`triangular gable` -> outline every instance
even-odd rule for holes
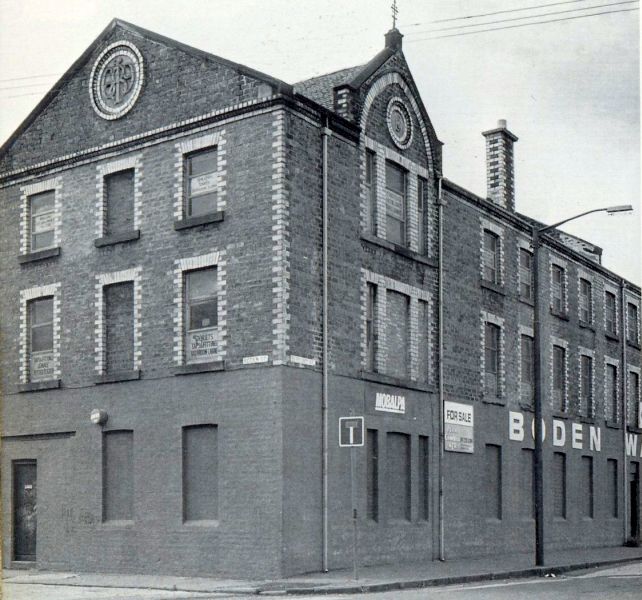
[[[58,81],[0,149],[0,171],[8,171],[129,137],[240,103],[257,99],[260,94],[267,95],[265,86],[269,86],[271,93],[292,93],[292,86],[258,71],[186,45],[115,18],[109,25]],[[142,57],[144,79],[139,96],[131,109],[123,117],[111,119],[101,118],[93,106],[90,95],[90,82],[94,65],[104,49],[119,41],[130,43],[138,49]]]

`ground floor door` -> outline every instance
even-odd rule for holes
[[[37,492],[36,479],[37,467],[35,461],[17,461],[13,463],[13,533],[14,561],[36,561],[36,555]]]
[[[630,514],[629,518],[630,528],[629,536],[631,541],[640,542],[640,481],[639,464],[634,462],[630,463],[629,488],[629,496],[630,500],[629,504],[630,508]]]

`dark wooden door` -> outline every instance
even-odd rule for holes
[[[14,559],[18,561],[36,561],[37,492],[36,477],[37,468],[36,461],[21,461],[14,463],[14,489],[13,493],[14,507],[13,515],[14,529]]]

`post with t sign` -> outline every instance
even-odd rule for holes
[[[364,417],[361,416],[339,417],[339,426],[340,430],[339,443],[339,447],[346,447],[350,448],[351,458],[351,498],[353,529],[353,567],[354,579],[358,581],[357,541],[358,543],[358,519],[355,478],[356,464],[356,448],[364,446]]]

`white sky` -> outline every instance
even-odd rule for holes
[[[495,127],[498,118],[506,118],[510,129],[520,138],[516,145],[516,209],[550,224],[587,209],[619,204],[633,204],[636,214],[610,217],[598,212],[563,228],[604,248],[604,264],[637,284],[641,283],[640,186],[639,12],[625,12],[486,33],[419,41],[427,36],[475,30],[471,28],[428,34],[431,29],[618,3],[610,7],[545,16],[541,20],[639,7],[639,3],[614,0],[578,0],[531,11],[506,13],[478,19],[433,24],[429,21],[562,2],[558,0],[399,0],[399,30],[405,35],[404,52],[438,135],[444,143],[444,176],[485,197],[485,146],[481,131]],[[0,0],[0,141],[9,136],[52,85],[115,16],[177,40],[271,74],[290,83],[339,68],[365,63],[383,47],[383,34],[391,27],[390,0],[107,0]],[[14,79],[45,74],[55,75],[33,79]],[[503,25],[518,25],[529,20],[517,20]]]

